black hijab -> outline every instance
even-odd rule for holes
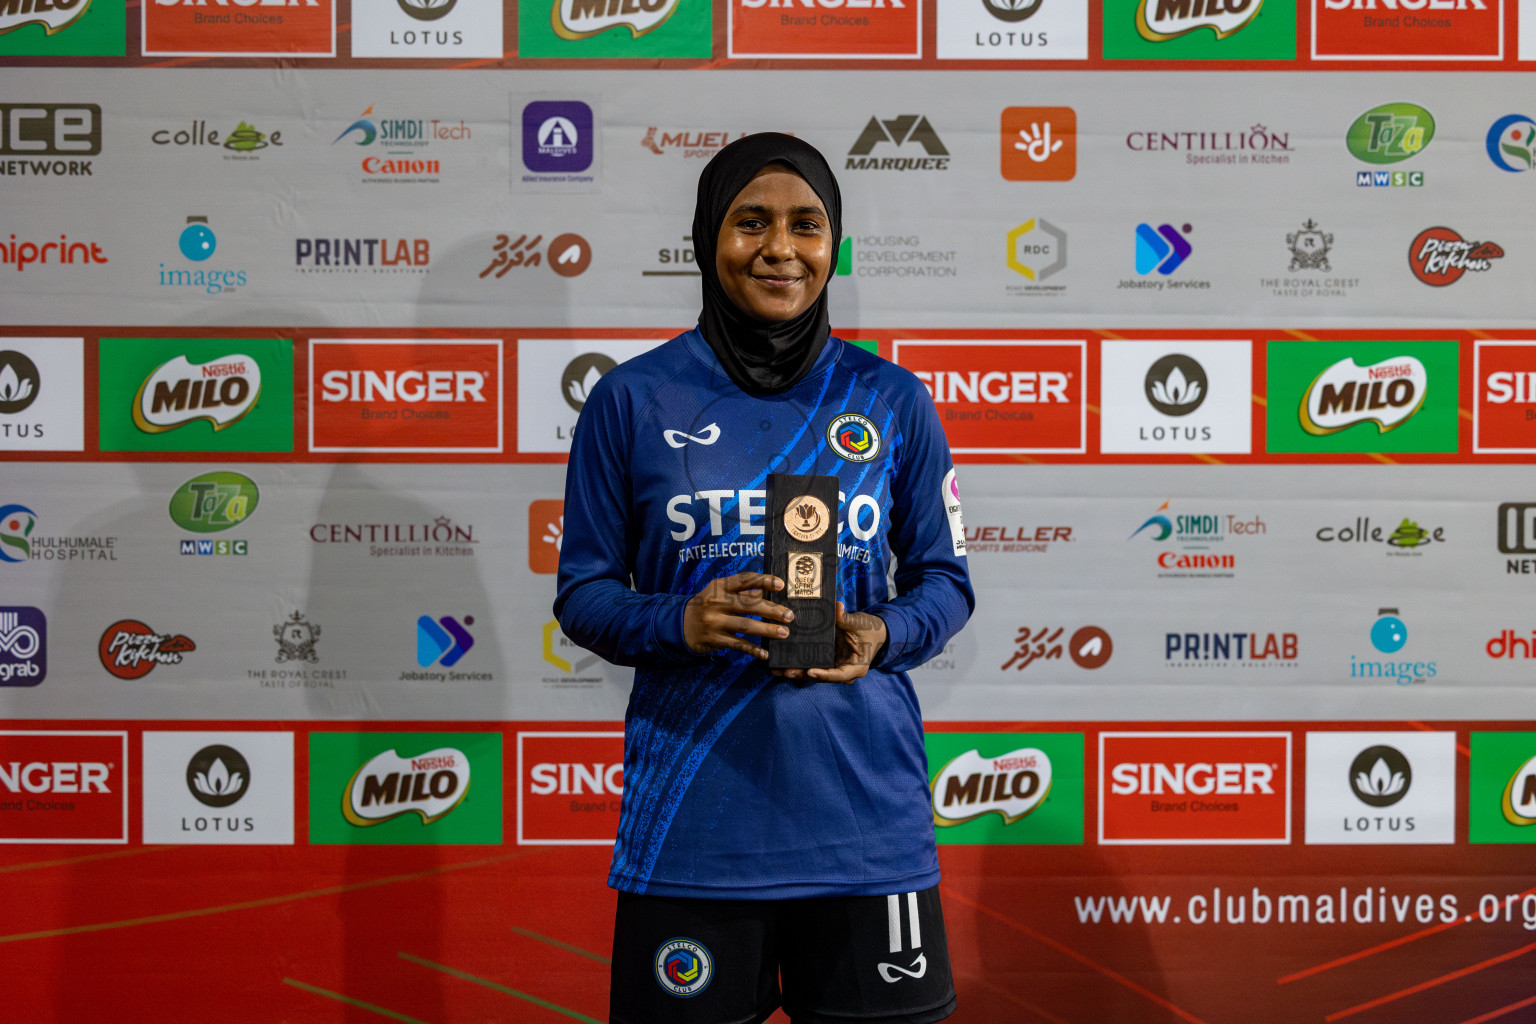
[[[841,195],[831,168],[817,149],[794,137],[774,132],[748,135],[724,147],[705,167],[699,180],[692,238],[703,282],[703,306],[699,320],[701,332],[731,378],[743,390],[767,395],[787,390],[803,378],[820,355],[830,334],[826,286],[814,303],[799,315],[784,322],[761,322],[736,307],[726,295],[716,273],[716,242],[732,201],[762,168],[772,163],[784,163],[807,182],[821,200],[830,218],[834,259],[841,240]]]

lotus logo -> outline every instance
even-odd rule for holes
[[[226,807],[239,801],[247,792],[250,773],[248,762],[239,751],[225,745],[211,745],[198,751],[187,764],[186,775],[188,788],[194,798],[207,806],[218,808]]]
[[[632,39],[654,31],[667,21],[676,10],[680,0],[626,0],[622,3],[611,0],[556,0],[551,9],[552,30],[560,37],[569,40],[579,40],[613,28],[624,27],[629,29]]]
[[[1203,367],[1194,359],[1182,354],[1174,353],[1162,357],[1152,364],[1144,379],[1144,391],[1148,400],[1158,412],[1175,417],[1188,415],[1200,407],[1208,393],[1208,379]]]
[[[1362,367],[1350,357],[1337,362],[1320,373],[1305,390],[1299,410],[1300,424],[1307,433],[1317,436],[1332,434],[1362,423],[1374,423],[1382,434],[1402,425],[1421,408],[1427,394],[1427,372],[1422,362],[1412,356],[1401,356]]]
[[[0,414],[12,414],[22,412],[35,401],[40,387],[40,374],[34,362],[26,355],[17,350],[0,351]]]
[[[1027,19],[1037,12],[1044,0],[982,0],[984,6],[989,13],[1000,20],[1011,23],[1019,22]]]
[[[354,826],[369,827],[412,813],[417,814],[424,825],[441,819],[461,804],[467,794],[470,783],[470,764],[466,755],[458,749],[443,747],[410,757],[402,757],[394,748],[377,754],[359,768],[348,782],[343,799],[343,815]]]
[[[1251,23],[1257,17],[1263,0],[1140,0],[1136,8],[1137,31],[1145,39],[1156,42],[1177,38],[1202,28],[1209,28],[1217,39],[1226,38]]]
[[[1356,158],[1371,164],[1389,164],[1404,161],[1416,155],[1431,142],[1435,131],[1435,122],[1430,112],[1420,106],[1404,103],[1391,103],[1376,107],[1360,115],[1349,128],[1346,137],[1346,146]]]
[[[1379,808],[1394,805],[1406,796],[1412,781],[1411,765],[1405,756],[1395,748],[1379,744],[1363,750],[1354,759],[1349,770],[1350,784],[1357,798],[1368,805]]]
[[[930,785],[935,824],[941,826],[960,825],[989,813],[999,814],[1005,824],[1012,824],[1036,809],[1048,797],[1052,780],[1051,760],[1043,751],[1033,748],[1022,748],[996,757],[983,757],[974,748],[953,759],[938,772]]]
[[[580,355],[569,364],[562,373],[561,384],[562,396],[570,407],[579,413],[599,380],[616,366],[616,362],[605,354],[593,352]]]
[[[1511,777],[1504,790],[1501,803],[1503,816],[1510,824],[1518,826],[1536,825],[1536,757],[1531,757]]]
[[[396,0],[403,12],[414,19],[421,21],[434,21],[446,16],[455,6],[458,0]]]
[[[261,390],[261,369],[256,359],[242,354],[231,354],[200,364],[192,363],[184,354],[160,365],[142,383],[135,397],[132,415],[137,428],[148,433],[162,433],[199,420],[207,420],[215,431],[225,429],[245,417],[255,406]]]

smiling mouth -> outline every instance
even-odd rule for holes
[[[803,277],[795,276],[769,275],[752,275],[751,279],[761,285],[772,288],[785,288],[790,287],[803,281]]]

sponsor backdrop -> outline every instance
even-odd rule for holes
[[[624,790],[621,724],[631,676],[569,642],[552,616],[566,454],[588,393],[606,372],[694,323],[700,286],[688,230],[698,169],[743,132],[785,129],[821,147],[837,169],[848,205],[830,298],[838,334],[912,371],[932,393],[958,466],[945,503],[958,503],[979,606],[969,626],[913,677],[923,707],[960,1021],[1516,1023],[1536,1009],[1536,896],[1527,844],[1536,842],[1536,484],[1536,324],[1524,299],[1536,256],[1521,216],[1536,176],[1536,6],[1512,0],[297,0],[12,0],[0,11],[0,871],[7,1020],[604,1021],[613,896],[602,884]],[[761,509],[761,491],[679,494],[666,528],[715,533]],[[675,446],[743,441],[679,422]]]

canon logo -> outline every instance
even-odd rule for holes
[[[1069,380],[1067,373],[1055,371],[946,371],[914,371],[936,403],[971,402],[984,402],[992,404],[1017,403],[1065,403],[1069,401],[1066,392]]]
[[[1115,765],[1111,772],[1112,791],[1115,795],[1210,794],[1236,795],[1273,794],[1274,767],[1266,763],[1208,762],[1167,764],[1154,762],[1123,762]]]
[[[623,795],[623,762],[607,764],[600,763],[560,763],[542,762],[534,765],[530,771],[530,792],[537,795],[580,795],[585,793]]]
[[[12,793],[108,793],[109,765],[99,762],[31,762],[24,764],[13,760],[8,766],[0,763],[0,786]]]
[[[472,370],[406,371],[331,370],[322,375],[322,400],[328,402],[402,401],[407,402],[485,402],[486,373]]]

